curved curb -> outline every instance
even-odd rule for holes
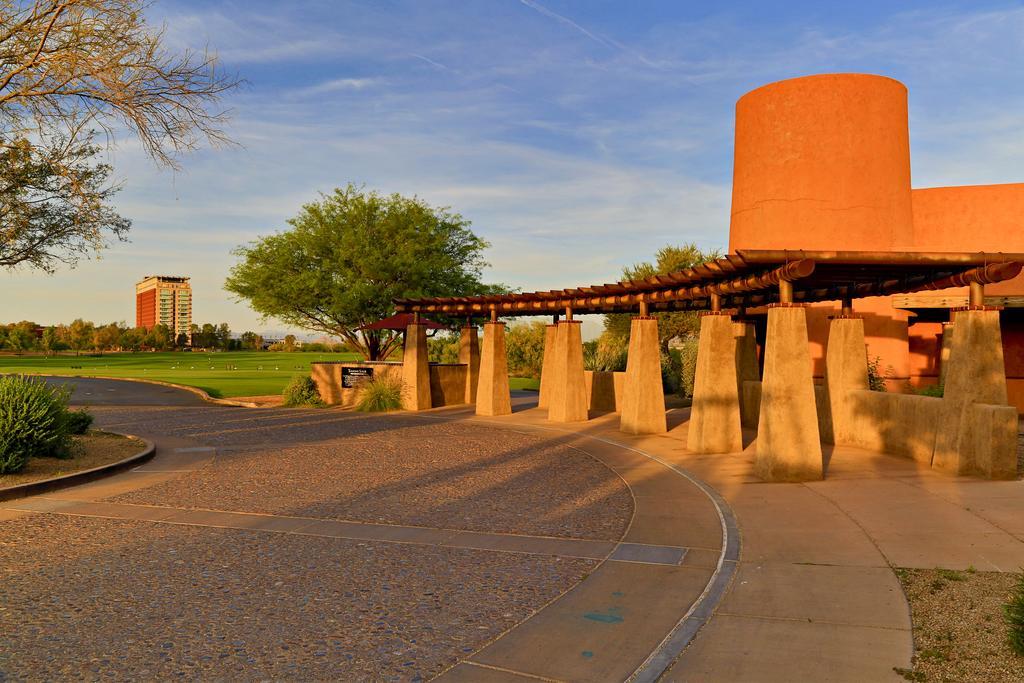
[[[111,475],[152,459],[155,454],[155,444],[148,440],[132,435],[115,432],[107,432],[137,439],[143,443],[145,447],[141,452],[122,460],[93,468],[60,476],[0,489],[0,501],[7,501],[45,493],[85,483]]]
[[[168,387],[183,390],[195,394],[205,401],[221,405],[251,408],[260,408],[258,404],[250,402],[236,401],[229,399],[214,398],[205,391],[196,387],[168,382],[140,378],[118,377],[98,375],[53,375],[41,373],[35,373],[36,376],[44,377],[59,378],[99,379],[104,380],[134,382]]]

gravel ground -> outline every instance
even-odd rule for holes
[[[595,566],[592,561],[437,548],[403,546],[332,539],[36,514],[0,525],[0,634],[0,679],[63,680],[71,679],[356,680],[424,680],[522,620],[582,578]]]
[[[899,569],[897,572],[911,607],[913,623],[915,648],[914,667],[912,671],[902,672],[906,679],[914,681],[953,681],[967,683],[1024,681],[1024,658],[1015,655],[1007,644],[1007,628],[1003,620],[1001,607],[1017,580],[1016,574],[988,572],[958,572],[938,569],[932,570]]]
[[[145,445],[140,441],[123,437],[119,435],[99,432],[91,432],[85,435],[71,437],[73,441],[72,451],[73,457],[68,459],[48,458],[31,458],[25,468],[19,473],[0,475],[0,488],[19,485],[90,469],[119,461],[141,452]]]
[[[190,438],[223,449],[209,467],[155,486],[121,495],[112,501],[251,512],[577,538],[619,540],[632,514],[632,500],[626,484],[600,463],[552,439],[466,422],[448,422],[325,411],[206,409],[95,409],[102,424],[145,434],[158,433]]]

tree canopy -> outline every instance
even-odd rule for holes
[[[701,251],[695,243],[687,243],[679,246],[667,245],[656,253],[654,263],[644,262],[623,269],[623,278],[629,280],[642,279],[661,274],[666,274],[694,266],[721,257],[721,252],[717,250]],[[662,312],[654,314],[658,319],[659,340],[663,348],[667,348],[668,343],[672,338],[690,336],[699,333],[699,320],[696,312]],[[605,314],[604,323],[606,333],[621,338],[629,338],[631,314]]]
[[[178,156],[206,141],[216,144],[228,141],[223,131],[227,113],[216,105],[221,95],[238,84],[238,80],[221,73],[212,54],[168,51],[161,31],[147,24],[144,14],[147,0],[0,0],[0,267],[30,266],[50,271],[59,263],[73,264],[83,255],[103,248],[105,237],[123,238],[131,225],[108,205],[118,186],[109,180],[110,167],[96,160],[100,148],[93,143],[99,130],[109,140],[125,129],[136,136],[147,153],[160,165],[176,167]]]
[[[296,217],[287,221],[292,228],[259,239],[234,251],[241,260],[232,269],[224,287],[248,303],[261,315],[298,327],[341,337],[372,360],[385,358],[400,344],[401,336],[389,331],[356,331],[359,327],[395,313],[393,299],[406,297],[465,296],[503,291],[499,286],[482,284],[483,252],[489,245],[470,230],[470,221],[444,207],[434,207],[419,198],[368,192],[351,184],[304,206]]]

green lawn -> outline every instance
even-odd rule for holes
[[[510,388],[513,390],[535,390],[539,391],[540,382],[539,379],[516,377],[510,377]]]
[[[362,357],[356,353],[250,352],[203,353],[175,352],[108,353],[101,356],[94,355],[24,356],[0,355],[0,373],[15,373],[78,376],[99,376],[149,379],[196,387],[218,398],[279,394],[294,375],[309,374],[311,362],[322,360],[357,360]],[[510,378],[511,389],[539,389],[539,379]]]
[[[249,352],[204,353],[172,352],[109,353],[99,356],[0,356],[0,373],[16,373],[79,376],[102,376],[150,379],[197,387],[218,398],[279,394],[294,375],[309,374],[311,362],[322,360],[355,360],[361,357],[355,353]]]

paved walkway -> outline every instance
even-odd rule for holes
[[[513,416],[478,419],[462,408],[370,418],[346,413],[212,408],[152,410],[136,416],[101,412],[101,420],[162,433],[158,457],[138,471],[50,496],[8,504],[0,516],[43,515],[48,519],[144,520],[152,528],[185,528],[207,533],[245,533],[318,542],[370,543],[397,549],[406,560],[440,552],[475,553],[455,560],[477,564],[496,556],[578,564],[554,576],[548,564],[502,567],[519,582],[513,588],[480,587],[484,604],[536,581],[549,590],[478,637],[447,640],[433,635],[433,672],[454,681],[589,680],[662,679],[674,681],[854,681],[899,680],[892,667],[909,667],[913,649],[908,607],[891,567],[940,567],[1011,571],[1024,565],[1024,482],[991,482],[940,475],[906,460],[849,449],[833,450],[827,481],[804,484],[763,484],[752,475],[753,452],[701,457],[684,451],[687,411],[671,411],[669,435],[631,438],[618,432],[616,416],[604,415],[581,425],[553,425],[521,395]],[[308,458],[325,444],[306,432],[327,423],[346,435],[331,448],[379,447],[383,434],[442,434],[447,440],[478,431],[492,440],[523,438],[513,459],[499,456],[453,469],[442,452],[413,479],[426,495],[445,497],[442,482],[482,469],[501,469],[527,453],[550,447],[573,466],[532,479],[523,471],[473,498],[481,510],[493,510],[510,494],[530,514],[516,518],[513,509],[464,515],[459,524],[437,524],[459,518],[458,504],[400,519],[380,519],[382,507],[356,520],[340,496],[307,500],[298,483],[262,468],[283,458]],[[562,506],[534,494],[548,487],[565,495],[564,479],[594,458],[626,482],[633,504],[632,519],[616,533],[610,520],[602,530],[589,529],[569,508],[591,516],[620,504],[608,481],[591,472],[584,486],[603,489],[602,496]],[[390,501],[411,501],[393,483],[372,488]],[[241,671],[289,671],[261,668],[263,653]],[[216,426],[190,427],[203,415],[213,415]],[[294,486],[290,502],[274,494],[282,486]],[[390,668],[377,678],[414,679]],[[237,483],[233,488],[215,482],[226,472]],[[419,444],[427,451],[437,447],[426,439]]]
[[[653,679],[666,668],[720,599],[735,562],[724,562],[723,503],[713,492],[642,453],[599,440],[517,425],[499,429],[454,415],[441,421],[406,415],[370,416],[332,411],[254,410],[193,405],[186,396],[175,407],[129,405],[141,386],[96,381],[78,384],[76,401],[108,404],[93,408],[101,426],[137,433],[157,442],[157,458],[127,473],[51,494],[5,503],[0,510],[0,558],[10,548],[3,581],[17,597],[6,602],[0,625],[15,636],[9,659],[0,654],[0,670],[16,676],[100,676],[117,669],[138,674],[304,678],[345,677],[409,680],[444,672],[449,679],[537,675],[568,680]],[[280,612],[279,599],[261,591],[271,576],[280,592],[310,572],[343,595],[329,599],[321,586],[293,592],[296,601],[323,601],[322,610],[303,617],[298,607]],[[329,579],[321,574],[357,548],[372,548],[380,560],[369,572],[348,560]],[[159,603],[170,593],[184,614],[168,622],[139,603]],[[336,627],[327,639],[326,624],[370,612],[375,620]],[[444,597],[444,609],[424,615],[424,595]],[[374,612],[373,604],[404,587],[402,599]],[[297,641],[285,655],[272,647],[287,632]],[[26,637],[48,633],[45,657]],[[68,575],[92,577],[87,584],[57,580]],[[43,595],[60,610],[37,608]],[[237,622],[245,614],[260,615],[258,623]],[[735,559],[737,534],[732,527],[731,552]],[[234,645],[226,650],[216,631]]]

